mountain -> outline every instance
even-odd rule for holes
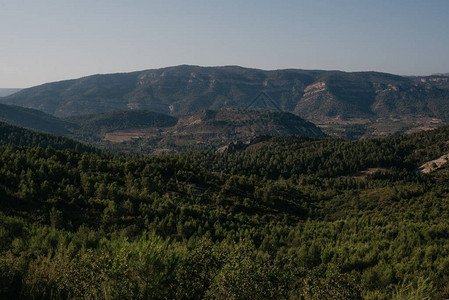
[[[66,127],[73,125],[71,125],[55,117],[45,113],[38,110],[25,108],[17,106],[10,105],[0,104],[0,121],[10,124],[18,126],[51,133],[55,134],[64,135],[70,134]]]
[[[130,109],[143,109],[166,113],[184,113],[204,109],[216,109],[228,107],[245,107],[263,90],[271,90],[270,96],[275,99],[281,98],[284,93],[292,89],[292,84],[299,91],[303,90],[305,85],[313,83],[320,72],[296,70],[278,71],[265,71],[254,69],[248,69],[234,66],[224,67],[202,67],[184,66],[120,74],[95,75],[74,80],[70,80],[47,84],[23,90],[16,94],[0,100],[3,102],[38,109],[57,116],[67,116]],[[287,93],[281,103],[280,107],[287,111],[293,111],[297,101],[297,93]]]
[[[8,96],[17,92],[21,90],[22,89],[16,88],[0,88],[0,97],[3,97]]]
[[[176,67],[117,74],[95,75],[73,80],[50,83],[22,90],[12,95],[0,99],[1,102],[37,109],[56,116],[70,116],[111,111],[138,109],[150,110],[162,113],[176,115],[206,109],[215,110],[228,107],[251,108],[255,100],[262,92],[269,101],[263,101],[262,106],[273,104],[272,108],[293,113],[318,125],[331,135],[352,139],[375,136],[384,136],[404,132],[434,128],[449,123],[449,76],[435,75],[424,77],[407,77],[375,72],[352,72],[289,69],[269,71],[232,66],[220,67],[203,67],[182,65]]]

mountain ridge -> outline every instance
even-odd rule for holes
[[[111,111],[132,110],[147,110],[174,115],[206,109],[214,110],[231,107],[245,109],[257,95],[263,92],[269,95],[281,110],[293,113],[321,127],[333,136],[354,139],[395,134],[418,128],[429,129],[445,124],[449,124],[449,84],[447,76],[435,75],[421,77],[403,76],[373,71],[365,72],[352,72],[292,69],[274,70],[263,70],[236,66],[206,67],[182,65],[170,67],[125,73],[101,74],[47,84],[23,90],[7,97],[1,98],[0,102],[38,109],[57,116],[63,117]]]

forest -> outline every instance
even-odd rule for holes
[[[102,151],[62,138],[34,133],[6,134],[10,128],[1,127],[0,155],[0,298],[7,299],[318,299],[440,299],[449,297],[449,164],[430,174],[419,173],[418,167],[424,163],[449,152],[449,127],[407,135],[385,138],[350,141],[294,135],[261,138],[240,149],[229,149],[222,153],[207,151],[161,156],[128,155]]]

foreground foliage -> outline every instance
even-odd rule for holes
[[[175,156],[149,157],[118,156],[27,146],[0,146],[0,295],[4,298],[43,299],[77,298],[132,299],[190,299],[207,298],[230,299],[361,299],[437,299],[449,296],[449,190],[445,168],[433,176],[416,173],[415,168],[425,161],[449,152],[449,128],[390,139],[352,142],[291,136],[263,139],[242,151],[222,153],[206,152]],[[369,168],[376,168],[377,172],[359,173]]]

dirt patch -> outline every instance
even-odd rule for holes
[[[159,133],[157,130],[153,129],[147,129],[145,130],[128,130],[109,132],[105,134],[104,139],[104,140],[116,143],[120,143],[125,141],[129,141],[133,139],[145,138],[149,138],[156,137]]]
[[[418,168],[418,171],[422,173],[430,173],[440,168],[449,161],[449,153],[444,155],[443,155],[440,157],[431,161],[427,162]]]

